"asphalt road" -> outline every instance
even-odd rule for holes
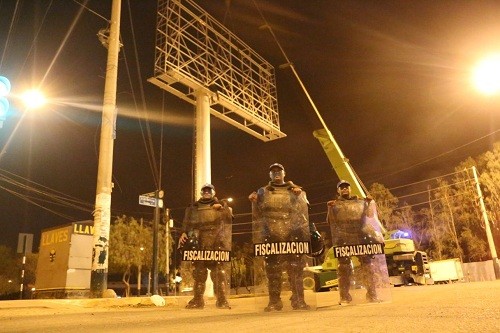
[[[231,299],[232,309],[228,310],[216,309],[211,299],[204,310],[187,310],[182,307],[186,301],[186,297],[166,298],[167,303],[166,307],[154,307],[148,298],[73,300],[36,300],[0,301],[0,332],[191,332],[383,332],[500,332],[500,280],[495,281],[439,285],[390,288],[392,300],[377,304],[340,306],[336,304],[338,297],[337,291],[315,294],[317,309],[308,311],[288,311],[269,313],[264,313],[256,300],[250,297]]]

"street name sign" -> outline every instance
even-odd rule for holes
[[[163,200],[161,199],[157,199],[154,197],[153,197],[146,195],[140,195],[139,198],[139,204],[142,205],[153,207],[156,207],[158,201],[158,207],[163,208]]]

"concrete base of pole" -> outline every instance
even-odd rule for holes
[[[500,278],[500,264],[498,258],[493,258],[493,265],[496,279],[499,280]]]
[[[102,298],[104,292],[107,288],[107,272],[106,272],[98,270],[96,271],[92,271],[91,274],[91,278],[90,297],[93,298]]]

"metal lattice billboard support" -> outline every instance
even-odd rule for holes
[[[211,114],[264,141],[276,139],[287,136],[280,131],[274,67],[191,0],[159,0],[155,64],[155,74],[149,81],[163,89],[195,105],[200,91],[208,94]]]

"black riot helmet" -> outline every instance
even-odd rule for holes
[[[285,171],[283,165],[282,165],[278,163],[273,163],[275,164],[270,165],[269,170],[270,171],[274,168],[276,167],[284,171]]]
[[[215,194],[215,189],[213,185],[208,183],[205,183],[201,188],[200,194],[201,196],[206,198],[208,195],[208,191],[204,191],[207,189],[211,190],[209,191],[210,195],[208,196],[213,197]],[[207,192],[207,196],[204,195],[205,192]]]
[[[340,180],[337,184],[337,190],[340,186],[345,185],[350,186],[350,183],[348,181],[344,180]]]
[[[269,174],[271,181],[275,183],[280,184],[284,183],[285,171],[283,165],[282,165],[278,163],[275,163],[269,166]]]
[[[213,185],[208,183],[204,184],[201,188],[201,190],[206,189],[204,188],[209,188],[215,191],[215,189]]]

